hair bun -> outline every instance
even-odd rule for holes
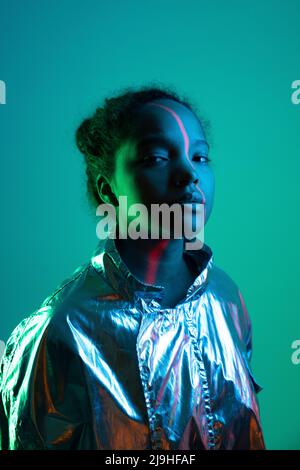
[[[92,149],[93,145],[92,146],[91,131],[91,127],[92,119],[90,118],[86,118],[81,124],[78,128],[76,132],[76,144],[80,152],[85,155],[92,153]]]

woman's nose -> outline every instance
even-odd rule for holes
[[[199,176],[195,169],[193,167],[189,162],[184,162],[176,168],[176,170],[174,173],[174,178],[175,186],[184,186],[188,185],[192,183],[197,184],[199,181]]]

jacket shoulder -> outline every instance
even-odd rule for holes
[[[219,302],[221,302],[230,318],[239,337],[243,343],[250,347],[252,329],[251,322],[243,296],[240,289],[231,276],[218,266],[214,264],[210,275],[210,287],[212,294],[216,296]]]
[[[236,282],[233,279],[227,272],[214,263],[210,272],[209,282],[212,288],[217,290],[220,297],[225,300],[229,300],[234,301],[238,295],[239,289]]]
[[[6,343],[0,364],[0,390],[12,371],[20,370],[20,367],[15,367],[19,364],[26,361],[37,346],[39,342],[52,320],[59,305],[63,304],[72,294],[81,288],[88,273],[89,269],[89,262],[76,268],[73,273],[58,285],[51,294],[46,297],[39,307],[21,320],[13,330]]]
[[[87,306],[93,299],[110,290],[108,285],[103,275],[95,270],[90,261],[77,267],[72,274],[60,283],[44,300],[39,307],[21,321],[14,329],[9,337],[4,350],[0,365],[0,388],[8,375],[10,370],[16,366],[15,362],[24,361],[29,358],[46,332],[48,336],[53,340],[65,335],[67,317],[71,315],[75,311],[79,311]]]

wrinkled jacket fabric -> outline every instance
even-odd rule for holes
[[[205,243],[201,250],[184,252],[198,271],[194,282],[189,288],[184,299],[173,308],[161,308],[160,302],[164,290],[162,286],[145,284],[132,275],[120,256],[113,239],[108,238],[99,242],[89,262],[81,266],[44,301],[40,308],[22,321],[10,336],[1,362],[0,407],[1,449],[114,449],[265,449],[259,414],[257,395],[261,388],[254,379],[250,364],[251,354],[251,323],[240,291],[232,279],[222,270],[215,265],[211,249]]]

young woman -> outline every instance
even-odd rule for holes
[[[49,296],[37,310],[18,325],[8,341],[1,365],[1,388],[2,408],[1,431],[2,449],[265,449],[256,394],[262,389],[254,379],[250,364],[252,348],[251,324],[241,293],[232,279],[214,263],[211,247],[204,243],[200,249],[186,250],[185,238],[164,237],[161,232],[158,238],[120,238],[118,211],[120,196],[126,196],[128,208],[138,203],[150,209],[153,204],[200,203],[204,209],[204,223],[208,220],[213,206],[214,177],[208,154],[209,148],[203,123],[187,100],[183,100],[174,92],[162,87],[148,87],[126,90],[123,94],[105,100],[103,107],[97,108],[93,116],[82,123],[76,133],[77,145],[85,157],[89,199],[96,206],[108,202],[116,208],[118,224],[115,238],[109,237],[99,242],[89,262],[79,268]],[[196,210],[184,213],[184,221],[192,224]]]

